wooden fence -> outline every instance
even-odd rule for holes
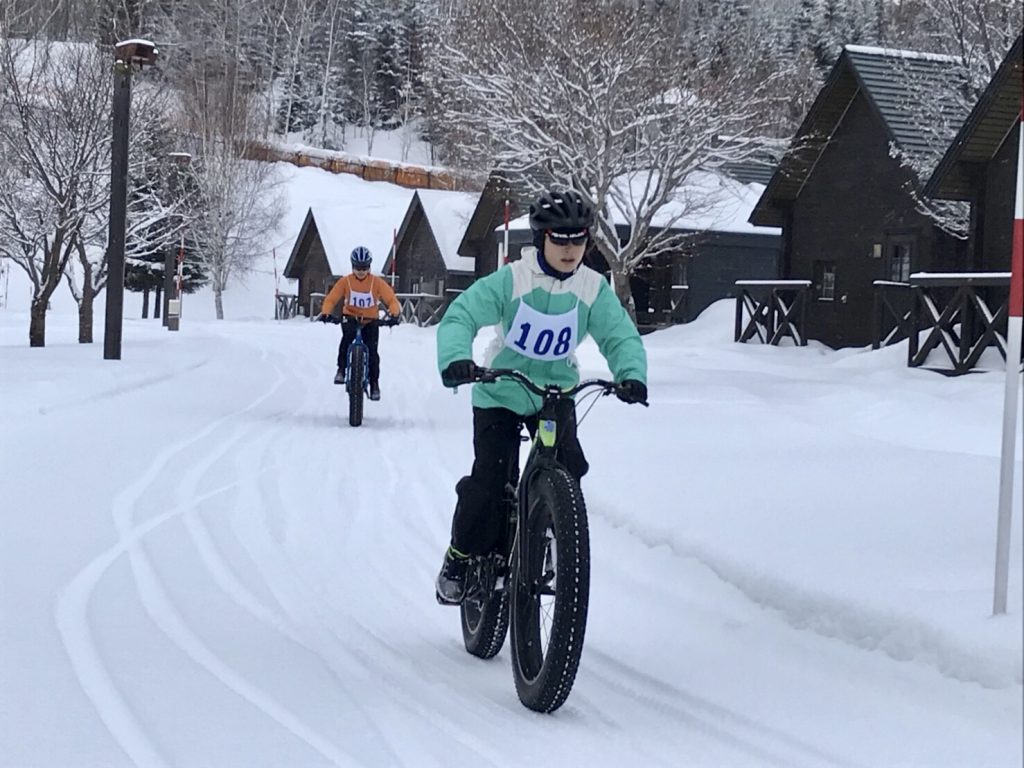
[[[381,160],[373,160],[346,155],[342,153],[311,149],[304,151],[294,150],[263,143],[253,142],[243,147],[243,158],[267,162],[287,162],[300,167],[312,166],[334,173],[352,174],[369,181],[383,181],[410,188],[465,191],[478,189],[479,185],[468,178],[447,170],[433,169]]]
[[[403,323],[413,323],[421,327],[438,324],[448,305],[458,292],[454,292],[444,296],[429,294],[395,294],[401,306],[401,318]]]
[[[805,280],[742,280],[735,283],[737,290],[734,341],[744,343],[756,337],[763,344],[778,345],[785,338],[790,338],[797,346],[805,346],[807,342],[805,331],[806,296],[811,283]]]

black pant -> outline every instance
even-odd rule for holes
[[[376,385],[379,381],[379,372],[380,360],[378,352],[379,328],[377,321],[372,321],[362,325],[362,338],[369,350],[369,382]],[[359,320],[350,316],[344,316],[342,323],[342,338],[339,346],[338,357],[338,367],[344,369],[346,366],[348,349],[355,337],[360,324]]]
[[[525,424],[531,436],[536,434],[538,416],[525,417],[505,408],[474,408],[474,461],[470,475],[463,477],[456,486],[458,499],[452,525],[452,546],[463,554],[489,554],[499,543],[503,532],[502,497],[506,482],[517,482],[519,474],[518,459],[521,425]],[[578,481],[589,468],[577,437],[575,403],[567,400],[558,404],[558,459]]]

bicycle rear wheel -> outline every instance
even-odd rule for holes
[[[354,427],[361,426],[363,415],[364,385],[364,374],[366,363],[365,355],[366,347],[355,343],[350,349],[349,360],[349,374],[347,386],[349,405],[349,424]]]
[[[516,559],[510,581],[513,670],[517,693],[522,703],[531,710],[549,713],[560,707],[569,695],[576,675],[583,645],[589,597],[589,537],[585,505],[578,483],[563,468],[538,470],[529,483],[525,529],[521,534],[527,536],[525,561],[519,562],[521,547],[516,547]]]

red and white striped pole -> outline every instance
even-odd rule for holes
[[[272,248],[273,264],[275,284],[275,299],[279,294],[279,280],[277,268],[276,255],[276,247]]]
[[[393,240],[391,258],[390,280],[392,289],[394,288],[396,280],[397,243],[397,229],[393,227]]]
[[[1020,372],[1022,341],[1022,315],[1024,311],[1024,92],[1022,95],[1021,120],[1019,136],[1015,213],[1013,228],[1011,279],[1008,319],[1007,354],[998,519],[995,581],[993,611],[995,615],[1005,614],[1007,609],[1011,522],[1015,464],[1014,460],[1020,384]]]
[[[504,264],[509,264],[509,234],[510,212],[510,202],[507,198],[504,202],[504,238],[503,251],[499,260],[498,269]]]
[[[275,301],[274,305],[275,319],[281,319],[280,305],[279,298],[280,293],[279,288],[279,281],[276,258],[276,247],[272,248],[273,268],[275,284]]]

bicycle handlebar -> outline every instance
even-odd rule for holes
[[[333,324],[341,324],[345,317],[338,317],[334,315],[319,315],[316,319],[322,322]],[[376,322],[386,327],[392,327],[398,324],[398,318],[391,318],[389,315],[384,318],[379,318],[375,321],[370,322]]]
[[[582,381],[574,387],[564,390],[556,386],[541,387],[536,384],[528,377],[516,369],[497,369],[477,367],[475,371],[474,382],[479,383],[492,383],[501,378],[513,379],[538,396],[543,397],[556,395],[560,397],[573,397],[586,389],[599,388],[603,390],[603,395],[618,394],[623,391],[622,385],[613,381],[598,379],[590,379]],[[643,401],[641,405],[648,407],[650,403]]]

